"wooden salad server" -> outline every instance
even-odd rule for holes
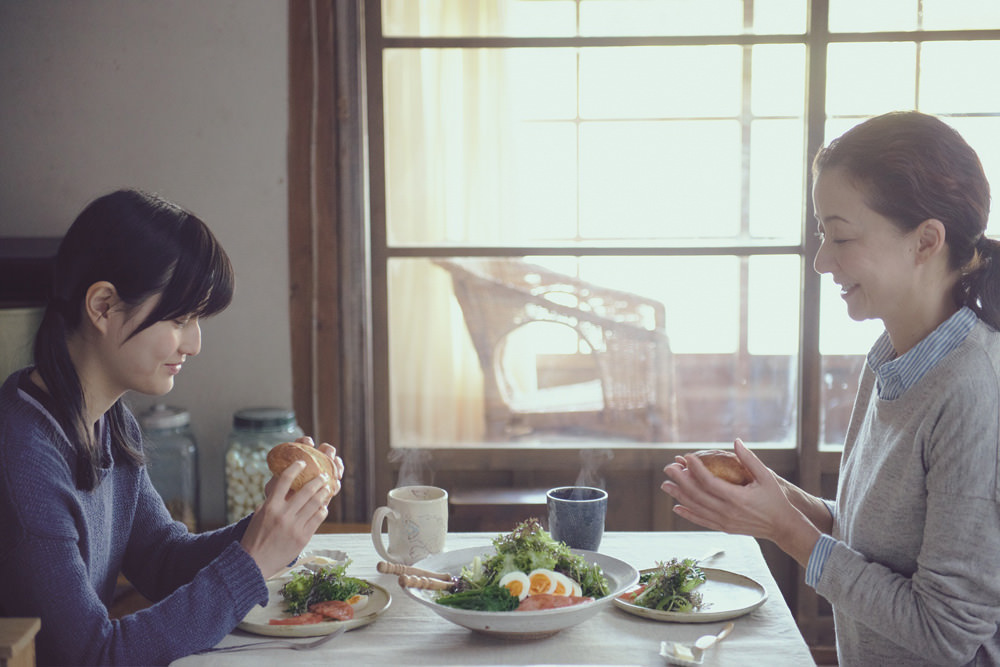
[[[445,573],[439,573],[421,569],[406,565],[384,561],[380,561],[377,565],[378,572],[388,574],[405,575],[409,575],[437,580],[445,581],[451,584],[455,582],[455,576]]]
[[[446,581],[438,579],[416,575],[400,574],[398,580],[399,586],[404,587],[428,590],[452,590],[455,586],[454,582],[450,580]]]

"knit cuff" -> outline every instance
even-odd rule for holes
[[[226,573],[225,581],[230,593],[236,603],[245,602],[248,609],[255,604],[266,606],[269,596],[267,586],[262,574],[256,563],[246,550],[239,543],[234,541],[223,552],[217,562],[221,565],[222,570]]]

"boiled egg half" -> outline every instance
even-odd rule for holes
[[[544,568],[539,568],[527,573],[515,570],[507,573],[499,580],[499,586],[507,588],[510,593],[522,600],[531,595],[548,594],[567,596],[582,596],[582,589],[579,583],[567,576],[553,570]]]
[[[507,589],[511,595],[517,597],[520,601],[529,595],[530,584],[529,577],[526,573],[516,570],[508,573],[501,578],[499,582],[499,586]]]
[[[346,602],[352,606],[355,612],[358,612],[366,606],[369,600],[369,596],[364,594],[355,594],[347,599]]]
[[[574,595],[578,596],[582,594],[582,590],[579,584],[567,576],[550,569],[538,568],[527,575],[530,583],[529,595],[541,594],[545,593],[557,595],[569,596]]]

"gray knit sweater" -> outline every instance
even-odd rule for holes
[[[815,589],[833,604],[840,665],[871,665],[1000,665],[1000,420],[1000,334],[979,321],[962,344],[943,359],[903,395],[891,402],[877,398],[873,371],[866,366],[852,416],[841,466],[834,537],[839,540],[830,555]]]

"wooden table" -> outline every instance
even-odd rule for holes
[[[309,548],[341,549],[353,559],[348,573],[374,582],[388,590],[393,598],[389,607],[373,624],[353,630],[312,651],[266,650],[187,657],[172,664],[180,666],[219,665],[270,666],[276,664],[315,665],[665,665],[659,653],[661,639],[691,641],[704,634],[717,631],[724,623],[698,624],[667,623],[640,618],[609,605],[592,618],[548,638],[529,641],[514,641],[487,637],[448,622],[403,593],[393,576],[376,572],[378,558],[367,534],[328,534],[315,536]],[[731,636],[711,650],[704,663],[711,666],[758,665],[800,667],[815,664],[754,539],[711,532],[606,532],[599,551],[643,569],[673,557],[698,557],[716,545],[726,551],[708,566],[744,574],[764,586],[769,597],[758,609],[737,619]],[[496,533],[451,533],[447,541],[447,550],[489,545]],[[219,646],[253,640],[259,637],[238,630],[226,637]]]

